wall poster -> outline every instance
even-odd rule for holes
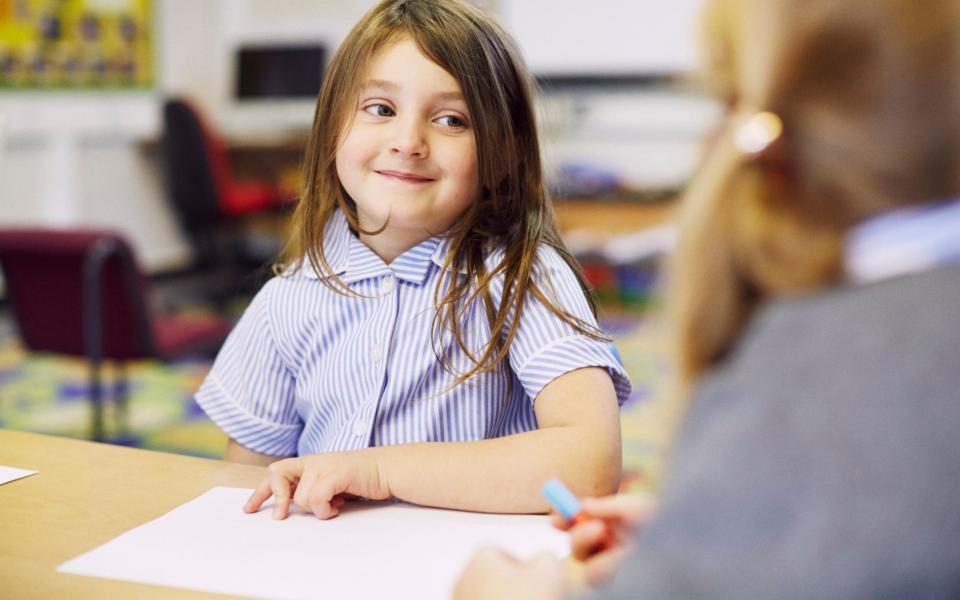
[[[152,87],[155,77],[152,23],[153,0],[0,0],[0,89],[140,89]]]

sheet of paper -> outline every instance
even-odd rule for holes
[[[253,490],[218,487],[158,518],[58,567],[61,572],[254,597],[273,598],[414,598],[419,599],[448,598],[459,573],[480,545],[492,544],[524,559],[545,550],[562,557],[569,553],[567,536],[553,529],[545,516],[482,514],[424,508],[395,503],[350,502],[339,517],[326,521],[299,512],[280,522],[271,519],[271,505],[250,516],[240,509]]]
[[[25,477],[38,473],[34,470],[23,469],[4,466],[0,466],[0,485]]]

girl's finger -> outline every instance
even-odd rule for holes
[[[289,507],[291,499],[291,483],[281,471],[272,472],[269,480],[275,501],[273,513],[273,518],[280,520],[285,519],[289,513]]]
[[[348,486],[346,477],[338,476],[333,473],[326,473],[315,482],[310,491],[309,502],[311,512],[320,519],[328,519],[339,515],[339,506],[333,505],[333,499],[345,492]]]
[[[268,476],[259,484],[242,509],[248,513],[253,513],[259,510],[263,503],[273,495],[270,476]]]
[[[309,499],[311,491],[315,484],[317,476],[314,472],[306,471],[301,478],[296,484],[296,488],[292,498],[293,503],[305,512],[310,510],[310,501]]]

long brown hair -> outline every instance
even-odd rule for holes
[[[324,226],[339,207],[355,231],[360,231],[355,204],[340,184],[335,165],[336,152],[355,110],[359,87],[372,57],[389,44],[409,36],[425,55],[456,78],[466,100],[474,130],[479,166],[480,194],[449,232],[451,253],[445,259],[444,270],[469,274],[464,278],[452,277],[449,285],[436,288],[437,315],[433,327],[450,330],[460,349],[474,361],[474,368],[459,376],[458,382],[495,368],[504,359],[517,331],[528,296],[536,298],[581,333],[603,339],[595,328],[558,307],[534,280],[538,249],[543,245],[554,248],[573,270],[586,294],[587,289],[577,264],[560,240],[550,200],[544,186],[530,79],[514,42],[491,17],[463,0],[385,0],[366,13],[347,36],[329,65],[318,99],[313,128],[304,159],[305,187],[295,215],[295,255],[309,262],[325,283],[344,294],[351,291],[334,275],[323,252]],[[491,326],[491,339],[478,354],[464,344],[461,321],[470,303],[480,299]],[[489,271],[484,262],[492,248],[502,249],[503,259]],[[496,305],[489,290],[495,277],[503,278],[503,295]],[[438,356],[449,369],[448,356]]]
[[[683,398],[701,374],[727,357],[759,304],[770,297],[809,292],[838,282],[842,276],[843,243],[847,231],[858,222],[898,206],[944,200],[960,193],[960,9],[954,0],[712,0],[704,16],[708,86],[730,107],[726,123],[715,137],[684,202],[679,245],[673,259],[669,285],[678,372],[678,391]],[[782,135],[758,156],[743,153],[735,143],[735,135],[747,120],[761,110],[777,114],[784,125]]]

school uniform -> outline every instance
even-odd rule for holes
[[[344,215],[337,211],[326,226],[323,251],[333,271],[355,294],[345,294],[330,288],[305,261],[301,268],[270,280],[258,293],[223,346],[211,370],[196,395],[197,402],[228,435],[251,450],[275,456],[300,455],[415,442],[481,440],[537,429],[533,400],[544,386],[560,375],[582,367],[602,367],[610,373],[621,404],[629,395],[630,382],[610,343],[579,334],[533,298],[528,299],[507,359],[495,369],[458,385],[452,385],[473,364],[447,331],[434,331],[436,291],[453,277],[464,277],[441,268],[450,248],[447,239],[435,236],[406,251],[387,265],[352,233]],[[574,274],[555,251],[544,247],[539,254],[538,283],[564,309],[590,324],[596,324]],[[461,323],[466,347],[477,357],[491,336],[483,305],[471,304]],[[502,276],[490,286],[494,301],[498,303],[503,287]],[[449,373],[437,358],[444,353],[453,369]],[[490,255],[488,265],[496,264],[499,253]]]
[[[701,380],[671,463],[669,477],[656,518],[640,532],[635,548],[611,586],[595,595],[601,599],[684,598],[782,598],[787,599],[960,598],[960,476],[960,201],[888,214],[860,226],[848,237],[848,282],[808,296],[773,300],[756,315],[730,356]]]

